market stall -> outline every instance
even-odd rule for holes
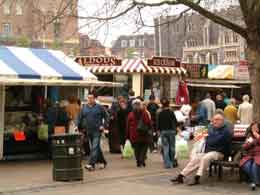
[[[120,86],[120,84],[108,82],[101,82],[91,73],[87,71],[72,60],[63,53],[59,51],[39,49],[12,47],[4,47],[0,46],[0,120],[0,159],[5,159],[7,155],[12,155],[35,152],[44,152],[47,144],[37,139],[36,121],[41,112],[40,106],[45,98],[49,97],[49,87],[65,87],[69,86],[75,88],[75,87],[104,86]]]
[[[151,59],[146,60],[140,59],[127,59],[121,60],[114,57],[100,57],[80,56],[75,59],[75,61],[85,67],[89,71],[93,73],[100,79],[106,81],[114,81],[123,83],[124,87],[116,89],[115,91],[110,91],[109,95],[115,97],[119,95],[127,96],[129,90],[132,89],[135,93],[136,96],[143,96],[147,100],[152,92],[152,90],[158,100],[163,96],[167,96],[173,101],[175,97],[177,89],[178,81],[178,75],[185,74],[185,69],[180,67],[180,63],[177,59],[173,58],[161,57],[155,57]]]
[[[187,77],[186,81],[189,88],[191,99],[193,100],[197,98],[203,98],[206,93],[210,92],[213,97],[217,94],[224,92],[230,97],[235,97],[239,100],[243,94],[250,94],[250,83],[248,74],[245,73],[245,68],[237,65],[223,65],[201,64],[181,64],[187,71]],[[242,70],[243,74],[240,74]]]

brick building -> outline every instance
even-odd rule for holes
[[[203,63],[226,64],[237,64],[242,59],[244,59],[245,47],[245,40],[237,34],[228,29],[216,24],[202,16],[196,13],[185,14],[181,19],[176,21],[176,16],[161,17],[154,20],[156,26],[155,31],[155,39],[156,55],[181,57],[184,62],[195,63]],[[232,7],[215,12],[223,17],[227,17],[237,23],[241,24],[242,20],[241,12],[238,7]]]
[[[79,43],[78,34],[78,19],[73,16],[77,15],[77,8],[78,0],[40,0],[36,1],[32,0],[6,0],[0,8],[0,38],[1,44],[13,45],[17,44],[23,46],[56,48],[64,50],[68,54],[77,49]]]
[[[100,41],[94,39],[90,39],[88,35],[80,35],[80,55],[83,56],[107,56],[111,55],[107,48],[103,45],[102,45]]]
[[[118,38],[114,43],[111,50],[112,54],[121,58],[149,58],[153,56],[154,56],[154,35],[145,33],[144,34],[136,35],[128,35],[130,36],[123,35]]]

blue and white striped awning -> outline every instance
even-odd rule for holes
[[[73,81],[97,81],[96,75],[94,75],[78,64],[72,59],[66,56],[63,52],[55,50],[39,49],[26,48],[16,47],[8,47],[0,46],[0,79],[19,79],[42,80],[63,80],[67,82],[70,80]]]

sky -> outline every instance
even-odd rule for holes
[[[150,27],[146,27],[138,28],[141,26],[137,26],[136,23],[138,16],[137,12],[132,12],[114,20],[110,21],[106,23],[102,22],[98,22],[95,20],[79,20],[79,29],[80,33],[87,34],[93,39],[98,39],[104,46],[111,47],[114,41],[121,35],[127,35],[144,33],[145,32],[150,33],[154,33],[154,28]],[[89,16],[106,16],[106,13],[111,14],[113,4],[111,4],[112,0],[79,0],[79,5],[78,7],[79,15],[84,17]],[[142,17],[145,23],[152,26],[154,18],[155,18],[161,15],[176,15],[183,11],[187,7],[183,6],[163,6],[159,8],[144,8],[142,11]],[[233,2],[238,0],[218,0],[219,4],[213,7],[220,7],[225,6],[229,2]],[[121,5],[120,10],[124,10],[128,5],[127,3]],[[158,0],[144,0],[151,3],[158,2]],[[108,8],[104,8],[104,3],[108,3]],[[209,1],[215,1],[213,0],[206,0]]]

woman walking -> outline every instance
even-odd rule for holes
[[[152,138],[152,123],[147,112],[146,111],[142,109],[142,104],[141,100],[137,99],[136,99],[132,102],[133,110],[133,111],[129,113],[127,120],[127,136],[126,136],[131,142],[134,148],[135,152],[136,163],[137,167],[145,167],[146,165],[145,161],[148,148]]]
[[[174,113],[170,108],[169,104],[169,100],[167,98],[163,98],[161,101],[162,106],[162,110],[159,114],[158,119],[158,129],[160,133],[162,141],[162,147],[163,151],[162,152],[164,163],[164,167],[167,169],[172,168],[176,165],[175,158],[175,137],[177,130],[177,121],[176,117]]]
[[[121,151],[121,153],[125,144],[126,134],[126,127],[127,119],[129,112],[127,108],[128,108],[127,101],[123,98],[122,97],[119,101],[119,110],[117,112],[117,120],[119,136],[119,139]]]

